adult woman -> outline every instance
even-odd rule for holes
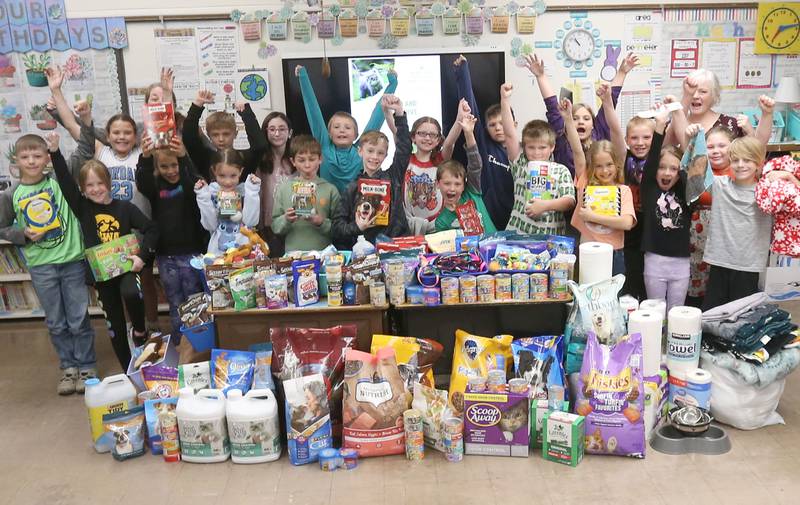
[[[281,257],[284,253],[284,240],[272,232],[272,214],[275,194],[279,185],[293,173],[293,168],[289,159],[289,144],[292,133],[291,122],[283,112],[271,112],[262,123],[262,130],[268,141],[268,146],[259,166],[259,171],[258,175],[262,182],[260,198],[261,206],[261,217],[259,225],[259,233],[269,246],[271,257]]]

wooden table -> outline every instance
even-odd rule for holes
[[[213,311],[216,325],[218,348],[229,349],[246,350],[250,345],[269,341],[269,330],[273,327],[285,326],[325,328],[341,324],[355,324],[357,328],[357,348],[369,352],[372,335],[376,333],[384,333],[387,327],[386,320],[388,305],[382,306],[365,305],[329,307],[324,300],[316,304],[300,308],[294,307],[270,310],[264,309],[251,309],[237,312],[233,310]]]
[[[461,329],[479,336],[493,336],[497,334],[509,334],[519,337],[542,335],[554,335],[563,333],[568,312],[567,303],[573,300],[547,300],[539,301],[499,301],[488,303],[458,304],[431,306],[403,304],[392,308],[392,329],[401,335],[430,338],[442,343],[444,347],[443,355],[437,362],[434,369],[437,375],[450,374],[456,329]]]

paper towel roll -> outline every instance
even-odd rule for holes
[[[628,322],[628,334],[639,333],[642,335],[643,350],[643,376],[648,377],[658,375],[661,361],[662,324],[663,320],[661,315],[658,311],[640,309],[635,311],[630,314]]]
[[[646,299],[639,304],[639,310],[649,310],[656,311],[660,313],[662,317],[662,321],[666,320],[667,316],[667,305],[665,299]]]
[[[712,374],[705,370],[698,368],[686,372],[686,384],[687,396],[692,398],[691,403],[699,407],[709,410],[710,406],[712,381]]]
[[[630,313],[631,313],[639,308],[639,301],[635,298],[629,295],[625,295],[619,298],[620,306],[623,312],[625,322],[627,324],[629,317]]]
[[[609,279],[612,277],[613,252],[613,247],[609,244],[597,242],[586,242],[579,245],[579,284],[587,284]]]
[[[667,366],[672,376],[679,372],[683,374],[698,368],[700,355],[701,329],[701,320],[702,312],[699,308],[684,306],[676,306],[669,311],[668,318],[667,347]]]

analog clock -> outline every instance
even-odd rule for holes
[[[583,62],[592,58],[595,48],[595,39],[590,31],[582,28],[576,28],[567,33],[564,38],[563,45],[564,54],[570,59],[576,62]]]
[[[794,10],[784,7],[779,7],[772,10],[766,14],[761,25],[761,35],[765,43],[770,47],[774,49],[786,49],[797,41],[800,36],[800,18]]]

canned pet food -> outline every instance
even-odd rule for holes
[[[389,300],[392,305],[401,305],[405,303],[405,297],[406,287],[402,285],[390,285],[389,290]]]
[[[386,284],[391,288],[395,286],[404,286],[404,263],[400,260],[389,260],[386,265]]]
[[[340,465],[340,455],[337,449],[330,448],[326,448],[319,452],[319,463],[321,470],[326,471],[335,471]]]
[[[342,464],[343,468],[350,470],[355,469],[358,465],[358,454],[357,450],[353,449],[344,448],[339,451]]]
[[[494,393],[500,393],[505,392],[506,380],[506,374],[504,370],[495,369],[488,372],[487,385],[488,391]]]
[[[512,275],[512,298],[515,300],[528,300],[530,297],[530,284],[529,275],[524,273],[517,273]]]
[[[375,282],[370,285],[370,300],[372,305],[377,306],[384,306],[386,303],[386,293],[385,284],[382,282]]]
[[[444,423],[444,442],[446,458],[448,462],[460,462],[463,458],[463,421],[459,418],[452,417],[446,419]]]
[[[530,275],[530,300],[545,300],[548,296],[548,274],[542,273],[535,273]]]
[[[406,289],[406,294],[408,303],[414,305],[423,305],[424,303],[423,290],[422,286],[408,286]]]
[[[495,281],[493,276],[489,275],[481,275],[477,277],[477,298],[478,302],[493,302],[495,299]]]
[[[562,300],[568,298],[569,294],[567,283],[569,279],[570,264],[565,261],[552,261],[550,265],[549,288],[549,297],[553,299],[558,299]]]
[[[495,277],[495,296],[496,300],[501,301],[512,300],[512,280],[510,274],[496,274]]]
[[[470,377],[468,381],[468,391],[476,393],[482,393],[486,391],[487,387],[487,379],[481,376],[476,377]]]
[[[414,461],[420,461],[424,459],[425,454],[423,424],[423,420],[421,411],[414,409],[410,409],[405,411],[403,415],[404,421],[405,443],[405,448],[407,459]]]
[[[423,299],[424,305],[429,306],[438,306],[440,303],[440,291],[438,287],[426,287],[422,289],[423,293]]]
[[[528,390],[528,383],[525,379],[521,378],[514,378],[509,380],[508,385],[510,393],[520,394],[525,394]]]
[[[477,290],[477,280],[475,276],[471,275],[464,275],[459,278],[460,290],[460,299],[461,303],[475,303],[478,301]]]
[[[441,290],[442,303],[446,305],[459,304],[459,280],[455,277],[443,277],[440,282]]]

